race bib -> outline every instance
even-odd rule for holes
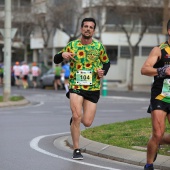
[[[170,79],[164,79],[162,90],[162,94],[165,96],[169,96],[170,98]]]
[[[76,85],[92,85],[92,71],[80,70],[76,72]]]

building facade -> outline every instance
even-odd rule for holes
[[[31,28],[34,22],[31,12],[31,7],[32,1],[30,0],[14,0],[16,1],[11,1],[11,26],[11,33],[13,37],[12,40],[12,62],[14,62],[17,60],[21,61],[29,59],[32,60],[31,58],[31,54],[28,53],[28,52],[30,37]],[[4,29],[5,9],[5,0],[0,0],[0,28],[2,31],[0,35],[0,60],[3,61],[3,57],[4,40],[3,33]]]
[[[111,82],[116,82],[116,84],[122,86],[123,83],[126,87],[128,85],[131,73],[130,72],[132,65],[130,49],[129,47],[130,45],[135,48],[133,72],[133,84],[136,85],[148,84],[148,85],[152,83],[152,77],[141,76],[140,70],[144,62],[148,56],[150,52],[153,47],[158,45],[163,42],[167,39],[165,32],[163,34],[163,20],[167,19],[165,22],[170,18],[169,11],[170,7],[169,0],[164,5],[164,1],[160,1],[156,0],[149,1],[119,0],[120,1],[112,0],[82,0],[82,7],[86,12],[86,16],[94,16],[98,21],[100,29],[97,32],[97,36],[102,42],[105,46],[111,62],[111,67],[107,76],[107,80]],[[146,25],[146,29],[144,33],[142,32],[145,28]],[[165,14],[165,6],[167,12]],[[136,46],[137,42],[139,44]]]
[[[97,23],[95,38],[102,42],[106,48],[108,54],[111,62],[111,67],[106,78],[110,84],[123,85],[127,86],[130,79],[132,66],[133,66],[133,85],[151,84],[153,78],[145,76],[141,77],[140,70],[142,65],[148,56],[151,49],[167,39],[164,24],[170,18],[169,13],[170,5],[169,0],[160,1],[158,0],[145,0],[141,1],[133,0],[72,0],[71,5],[69,0],[16,0],[12,2],[12,28],[17,28],[17,32],[12,40],[12,61],[18,60],[23,61],[23,60],[30,61],[43,62],[49,66],[52,66],[53,56],[59,51],[71,40],[78,38],[80,35],[80,26],[82,18],[87,17],[93,17],[96,19]],[[4,27],[4,17],[5,15],[4,10],[5,0],[0,0],[0,26],[2,30]],[[1,33],[0,38],[0,60],[3,60],[3,37]],[[134,54],[134,65],[132,65],[132,59]],[[136,50],[132,51],[133,47]]]

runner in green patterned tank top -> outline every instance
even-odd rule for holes
[[[159,150],[160,146],[164,144],[169,144],[170,146],[170,134],[165,132],[166,128],[166,117],[168,120],[170,124],[170,19],[167,24],[167,28],[168,38],[166,42],[162,43],[158,46],[154,47],[151,51],[148,57],[144,63],[141,69],[141,73],[144,75],[149,76],[153,76],[154,80],[152,84],[151,93],[150,103],[147,112],[151,114],[152,128],[152,133],[147,145],[147,156],[146,165],[144,166],[144,170],[154,170],[153,163],[156,159],[157,157],[157,153]]]

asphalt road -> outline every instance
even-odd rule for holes
[[[0,147],[1,148],[0,155],[0,170],[67,170],[97,170],[101,169],[120,170],[138,170],[143,169],[143,167],[131,165],[106,159],[84,154],[84,161],[74,161],[71,159],[72,153],[72,149],[65,145],[65,135],[69,135],[69,122],[71,115],[69,107],[69,101],[65,96],[65,91],[60,91],[36,89],[19,89],[12,87],[11,95],[22,95],[32,102],[30,105],[24,106],[0,108],[0,140],[1,138]],[[97,126],[99,125],[128,120],[136,119],[149,116],[146,111],[149,101],[149,93],[131,92],[125,92],[109,91],[107,97],[101,97],[98,104],[96,116],[92,126]],[[54,146],[54,142],[59,136],[63,138],[58,144],[58,148]],[[82,125],[81,130],[85,129]],[[1,95],[3,89],[0,89]]]

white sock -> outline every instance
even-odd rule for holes
[[[69,91],[68,86],[68,84],[65,84],[65,87],[66,93]]]

